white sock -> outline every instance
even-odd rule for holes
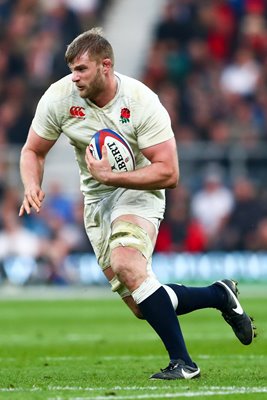
[[[172,303],[174,310],[176,310],[178,305],[178,298],[176,294],[172,288],[166,285],[163,285],[164,288],[168,294]]]
[[[151,295],[162,286],[158,280],[153,276],[149,276],[139,287],[132,292],[132,296],[137,305],[138,304],[139,304]]]

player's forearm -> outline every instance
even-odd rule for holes
[[[20,172],[22,181],[25,188],[32,186],[41,186],[42,181],[43,177],[44,167],[44,157],[39,156],[33,151],[23,147],[21,154],[20,163]]]
[[[119,172],[121,173],[112,172],[107,175],[104,183],[109,186],[122,187],[131,189],[144,190],[152,190],[170,188],[175,188],[177,185],[179,177],[178,170],[174,166],[166,168],[161,162],[157,162],[142,168],[133,171],[127,172]]]

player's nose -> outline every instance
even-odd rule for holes
[[[78,73],[75,71],[73,71],[72,74],[72,81],[75,82],[79,81],[80,78]]]

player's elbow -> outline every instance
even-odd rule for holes
[[[167,179],[168,184],[167,188],[172,189],[176,188],[178,186],[179,178],[179,172],[178,168],[173,168],[168,171],[168,181]]]
[[[170,189],[175,189],[178,185],[178,179],[176,180],[172,180],[168,186],[167,188]]]

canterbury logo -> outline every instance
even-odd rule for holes
[[[70,109],[70,114],[72,117],[81,118],[85,117],[85,109],[84,107],[76,106],[72,106]]]

